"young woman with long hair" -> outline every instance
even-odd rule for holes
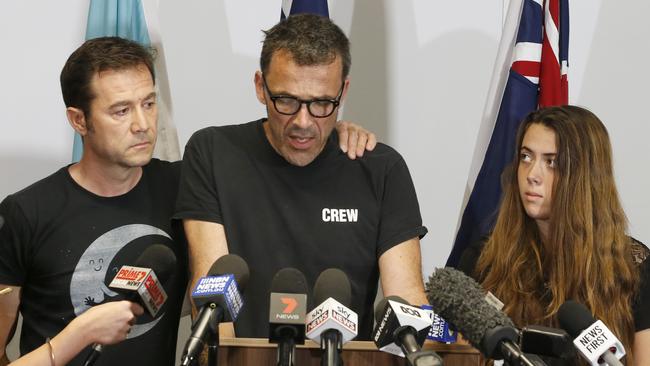
[[[505,304],[504,310],[518,326],[537,324],[558,327],[557,311],[564,302],[571,299],[584,304],[617,335],[627,350],[627,365],[650,365],[650,268],[647,247],[627,235],[627,220],[618,196],[613,174],[611,146],[607,131],[601,121],[590,111],[576,106],[544,108],[527,116],[518,131],[515,159],[503,176],[504,193],[493,231],[487,240],[469,247],[464,253],[459,267],[474,277]]]

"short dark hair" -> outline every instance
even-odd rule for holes
[[[91,80],[95,73],[110,70],[121,70],[138,67],[142,65],[146,66],[155,84],[154,58],[155,52],[153,48],[148,48],[129,40],[117,37],[101,37],[86,41],[70,55],[61,72],[60,81],[65,107],[73,107],[81,109],[87,117],[90,113],[90,103],[95,96],[90,87]]]
[[[348,77],[351,64],[350,43],[343,31],[327,17],[310,14],[298,14],[290,16],[267,31],[263,31],[265,35],[260,60],[260,66],[263,73],[267,72],[273,54],[281,50],[289,52],[296,64],[303,66],[328,64],[334,61],[338,55],[342,61],[342,78]]]

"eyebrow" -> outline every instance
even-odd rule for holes
[[[109,106],[109,109],[113,109],[117,107],[127,106],[131,104],[132,102],[128,100],[121,100],[123,101],[118,101],[114,103]],[[157,97],[156,96],[156,92],[155,91],[150,93],[145,97],[141,100],[146,100]]]
[[[542,153],[541,155],[545,157],[553,157],[557,156],[557,153],[555,152],[551,152],[553,153]],[[520,151],[524,151],[534,153],[536,152],[526,146],[522,146],[520,150]]]

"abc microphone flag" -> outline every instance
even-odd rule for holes
[[[399,341],[395,337],[395,331],[399,328],[405,328],[410,327],[415,333],[415,340],[420,347],[422,346],[431,326],[431,319],[430,310],[418,308],[407,304],[400,298],[396,296],[389,296],[381,301],[377,306],[375,312],[375,318],[377,322],[373,335],[373,340],[377,347],[382,351],[404,357],[405,355]]]

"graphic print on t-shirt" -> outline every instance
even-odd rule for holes
[[[357,222],[359,215],[359,210],[355,208],[323,208],[321,212],[322,220],[324,222]]]
[[[131,224],[115,228],[103,234],[90,244],[79,260],[71,279],[70,288],[70,296],[76,317],[80,315],[91,307],[108,301],[119,295],[107,287],[104,281],[112,261],[119,251],[138,238],[151,235],[159,235],[171,239],[169,235],[162,230],[150,225],[140,224]],[[133,325],[127,339],[138,337],[153,328],[165,315],[161,311],[156,318],[146,323]]]

